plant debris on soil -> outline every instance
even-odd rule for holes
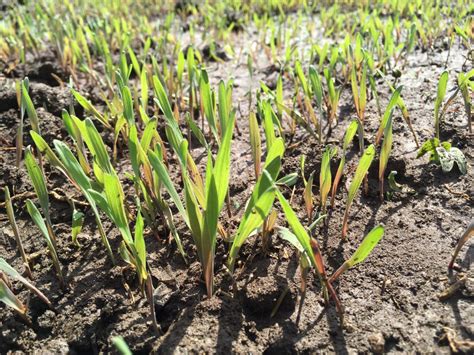
[[[447,270],[451,255],[473,217],[473,139],[461,93],[448,100],[458,89],[458,73],[468,73],[473,67],[473,5],[466,1],[449,1],[428,12],[426,3],[380,0],[369,6],[357,1],[242,1],[227,0],[211,1],[106,1],[102,5],[70,0],[54,9],[54,1],[0,2],[0,215],[0,257],[22,274],[24,267],[7,214],[3,188],[9,188],[21,238],[32,267],[32,283],[51,301],[51,308],[20,283],[11,282],[11,290],[27,307],[27,320],[0,302],[0,353],[83,353],[116,352],[112,339],[120,335],[133,353],[262,353],[273,354],[327,352],[346,353],[441,353],[474,351],[474,300],[473,246],[467,243],[456,259],[455,270]],[[75,143],[63,122],[63,109],[81,119],[90,117],[99,132],[124,190],[127,217],[133,232],[139,208],[147,213],[146,200],[130,176],[134,175],[128,141],[129,123],[119,130],[109,129],[73,95],[72,86],[115,126],[117,118],[125,115],[125,104],[117,81],[124,56],[130,69],[129,85],[139,138],[145,126],[140,118],[142,84],[128,50],[136,53],[138,65],[149,68],[149,94],[146,115],[158,118],[156,131],[162,139],[169,175],[184,204],[185,191],[179,158],[173,151],[163,110],[157,102],[151,75],[157,75],[165,88],[182,133],[190,143],[189,151],[204,179],[209,153],[215,156],[220,149],[204,110],[196,101],[190,109],[188,62],[183,62],[184,79],[178,83],[179,52],[186,56],[193,47],[200,67],[206,69],[214,96],[216,120],[221,106],[218,97],[218,82],[232,80],[232,103],[236,120],[230,153],[229,204],[225,203],[218,221],[225,233],[217,233],[213,295],[209,299],[198,248],[169,191],[162,188],[163,199],[168,204],[186,256],[185,261],[163,215],[158,213],[152,226],[145,217],[146,269],[153,285],[153,306],[160,332],[154,331],[147,293],[132,264],[122,260],[119,250],[124,239],[116,224],[103,212],[101,221],[117,263],[113,264],[102,241],[94,214],[82,192],[43,156],[42,161],[48,191],[50,214],[65,286],[60,286],[45,240],[27,212],[26,200],[39,201],[23,160],[17,168],[17,135],[21,115],[16,84],[28,77],[28,92],[37,114],[41,135],[52,149],[54,139],[66,143],[76,155]],[[357,117],[344,45],[346,36],[354,51],[357,33],[362,33],[364,50],[374,54],[380,75],[373,71],[376,98],[367,80],[367,103],[363,127],[365,148],[375,142],[382,115],[392,95],[391,87],[402,87],[401,95],[420,145],[435,136],[434,110],[441,73],[449,73],[439,140],[459,149],[468,163],[465,175],[456,164],[448,173],[426,156],[417,159],[419,149],[399,107],[393,110],[393,144],[386,169],[383,201],[379,195],[379,152],[376,156],[350,210],[348,238],[341,239],[342,224],[349,187],[360,159],[358,134],[347,150],[345,168],[332,209],[328,206],[327,217],[310,233],[319,244],[329,277],[352,255],[365,236],[377,225],[384,225],[384,236],[364,263],[344,273],[333,284],[344,310],[343,323],[333,302],[325,300],[322,284],[314,270],[309,271],[303,303],[301,253],[272,229],[267,244],[257,229],[241,247],[232,273],[227,264],[230,249],[256,182],[248,115],[256,112],[262,151],[268,151],[261,103],[268,99],[280,123],[285,149],[279,178],[296,172],[296,183],[278,186],[305,227],[311,224],[305,209],[305,180],[314,172],[314,217],[319,213],[319,175],[325,146],[339,147],[329,164],[333,178],[337,172],[346,127]],[[325,103],[319,111],[313,94],[309,100],[323,127],[321,140],[312,122],[304,102],[306,96],[294,68],[297,60],[306,74],[313,65],[321,76],[325,99],[328,95],[323,70],[330,67],[331,51],[325,61],[316,49],[339,46],[339,58],[331,70],[337,90],[341,90],[335,123],[328,127]],[[393,26],[394,53],[383,62],[370,38],[369,14],[386,26]],[[86,215],[76,246],[71,239],[73,207]],[[34,128],[29,113],[24,113],[23,146],[37,147],[29,132]],[[275,199],[276,226],[290,227],[280,204]],[[186,125],[186,116],[193,117],[210,149]],[[415,39],[411,50],[396,49],[409,36],[413,24]],[[393,170],[399,190],[390,189],[387,176]],[[277,105],[280,79],[285,109]],[[195,100],[202,102],[198,82]],[[474,97],[472,86],[467,89],[471,102]],[[300,167],[303,154],[305,158],[304,172]],[[109,42],[107,51],[99,38]],[[81,37],[90,51],[85,54]]]

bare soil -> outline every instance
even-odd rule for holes
[[[327,226],[321,226],[317,234],[330,274],[353,252],[366,233],[378,223],[385,224],[386,234],[367,262],[344,274],[336,285],[345,310],[345,325],[341,327],[334,305],[325,306],[318,280],[310,274],[308,290],[300,318],[297,323],[300,276],[295,250],[275,235],[267,252],[263,252],[260,240],[252,237],[241,250],[234,282],[223,268],[229,245],[219,240],[216,264],[216,295],[207,299],[192,238],[184,226],[180,230],[189,258],[187,265],[164,230],[148,231],[146,242],[157,298],[155,310],[163,334],[153,334],[148,306],[139,292],[133,274],[120,265],[113,268],[102,246],[91,212],[85,207],[80,208],[88,215],[80,237],[81,248],[73,246],[70,235],[71,211],[69,204],[58,197],[66,195],[83,200],[58,172],[47,169],[49,190],[57,193],[51,197],[53,225],[59,238],[59,256],[68,285],[67,291],[60,289],[42,238],[25,211],[25,197],[15,201],[17,219],[27,253],[37,255],[34,262],[34,283],[51,299],[55,310],[51,310],[17,284],[14,291],[28,303],[32,326],[28,326],[10,310],[0,305],[0,353],[85,353],[112,352],[111,337],[121,334],[135,353],[213,353],[244,352],[275,354],[325,352],[347,353],[390,352],[449,353],[454,341],[462,352],[472,353],[474,337],[474,277],[470,266],[474,251],[472,246],[462,249],[458,263],[469,276],[464,288],[442,303],[437,296],[456,280],[457,275],[448,273],[447,266],[454,247],[472,217],[473,175],[472,168],[463,176],[456,168],[447,175],[425,158],[416,159],[416,147],[410,132],[397,111],[394,126],[394,146],[387,170],[398,170],[397,181],[411,191],[395,194],[381,204],[378,189],[378,162],[373,163],[369,176],[369,194],[358,196],[352,208],[347,242],[341,240],[341,226],[347,192],[345,175]],[[15,168],[15,137],[19,116],[13,82],[14,77],[29,76],[33,101],[38,111],[43,135],[48,142],[68,138],[60,117],[62,108],[68,109],[73,99],[67,89],[59,86],[52,73],[63,79],[67,76],[49,52],[14,71],[0,75],[0,186],[7,186],[18,195],[34,191],[24,168]],[[246,91],[262,80],[270,84],[276,76],[262,54],[253,81],[249,79],[245,63],[230,61],[209,63],[209,72],[214,82],[231,74],[235,79],[234,101],[237,110],[238,128],[233,141],[231,190],[234,218],[222,222],[231,231],[235,229],[254,182],[247,125],[248,109]],[[446,60],[448,50],[440,48],[427,52],[417,51],[408,57],[399,82],[403,87],[403,96],[420,143],[433,136],[433,109],[437,80]],[[296,145],[285,154],[283,173],[298,172],[301,153],[307,156],[306,177],[314,170],[319,174],[321,146],[302,129],[298,129],[293,141]],[[461,101],[456,101],[447,113],[441,135],[463,151],[472,167],[474,141],[467,135],[466,118]],[[0,208],[0,255],[20,271],[22,264],[4,210]],[[353,113],[349,86],[343,91],[337,128],[332,132],[331,141],[339,143]],[[366,145],[373,141],[379,121],[374,99],[370,99],[366,120]],[[298,181],[291,203],[304,222],[303,184]],[[451,51],[448,67],[452,72],[461,70],[466,50],[458,48]],[[114,251],[118,247],[120,236],[104,216],[106,229]],[[355,143],[345,171],[353,172],[357,164],[358,147]],[[382,108],[387,102],[391,92],[380,80]],[[117,165],[117,169],[128,169],[125,147]],[[275,315],[270,315],[284,290],[288,291]],[[28,134],[29,122],[26,118],[25,144],[32,144]],[[285,94],[289,98],[291,86],[286,79]],[[285,225],[281,212],[277,223]],[[196,146],[195,157],[204,151]],[[332,166],[335,172],[338,163],[336,159]],[[75,113],[83,114],[77,105]],[[95,95],[91,87],[89,97]]]

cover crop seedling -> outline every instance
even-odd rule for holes
[[[348,229],[349,211],[358,190],[362,182],[366,175],[373,160],[375,155],[375,149],[374,145],[370,145],[364,152],[364,153],[360,159],[354,176],[351,182],[348,192],[345,211],[343,220],[342,233],[342,238],[345,239],[347,235]]]
[[[474,91],[472,4],[466,0],[289,1],[237,0],[108,0],[6,1],[0,22],[0,199],[0,218],[6,233],[0,233],[0,312],[23,319],[25,326],[7,318],[0,321],[0,353],[18,350],[33,353],[66,347],[104,353],[161,352],[168,347],[209,353],[287,350],[327,352],[336,349],[390,350],[390,340],[379,335],[394,333],[393,325],[411,326],[401,312],[390,312],[391,322],[384,322],[383,300],[402,306],[389,281],[414,284],[403,300],[406,305],[416,304],[421,285],[426,294],[437,294],[437,284],[423,281],[436,276],[453,241],[442,234],[440,228],[457,231],[470,206],[472,95]],[[430,345],[431,352],[466,351],[466,333],[450,310],[431,296],[421,307],[408,307],[414,319],[432,312],[453,328]],[[411,353],[424,338],[432,339],[433,325],[420,322],[396,344],[397,350]],[[341,293],[349,310],[344,335],[334,327],[335,313],[344,318]],[[472,234],[472,222],[455,247],[450,269]],[[460,274],[441,299],[469,285],[467,276]],[[424,222],[408,236],[402,233],[409,221]],[[426,156],[440,168],[421,164],[415,156]],[[387,232],[379,255],[369,256]],[[366,338],[360,331],[384,323]],[[381,293],[383,297],[372,297],[370,308],[358,301]],[[360,276],[348,271],[365,261]],[[319,313],[321,303],[336,305]],[[439,213],[428,215],[434,205]]]
[[[12,292],[11,280],[20,282],[21,283],[39,297],[48,307],[52,308],[52,304],[46,296],[42,292],[26,279],[22,276],[2,258],[0,258],[0,301],[12,308],[19,314],[29,323],[31,323],[27,317],[27,306],[22,303]]]

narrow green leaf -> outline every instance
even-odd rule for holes
[[[400,100],[401,98],[401,90],[404,88],[401,86],[394,91],[393,92],[388,104],[384,112],[378,132],[377,131],[376,144],[378,144],[379,143],[386,126],[393,109],[394,109],[396,105],[399,105],[404,102]]]
[[[31,151],[31,147],[27,147],[25,153],[25,164],[29,175],[32,181],[33,186],[35,191],[37,195],[42,209],[45,216],[49,217],[49,201],[47,189],[45,180],[41,169],[35,159]]]
[[[227,98],[227,89],[225,84],[222,80],[219,82],[218,91],[218,98],[219,106],[218,104],[219,118],[222,132],[225,132],[227,123],[229,121],[230,109]]]
[[[435,103],[434,113],[435,119],[436,138],[440,139],[439,138],[440,131],[439,133],[440,118],[439,111],[447,91],[448,73],[447,71],[444,71],[441,75],[438,82],[437,97]]]
[[[120,355],[133,355],[125,341],[122,336],[114,336],[116,337],[112,338],[112,342],[116,348]]]
[[[305,253],[309,259],[313,267],[315,267],[319,271],[317,267],[317,263],[311,246],[311,240],[306,230],[301,223],[298,218],[296,214],[279,190],[275,190],[280,203],[285,214],[285,216],[295,236],[302,247]]]
[[[392,115],[390,115],[390,117],[385,128],[384,133],[384,138],[381,151],[379,163],[379,179],[382,179],[384,173],[387,166],[388,160],[391,152],[392,146],[393,137],[392,132]]]
[[[49,306],[51,306],[51,304],[47,297],[29,281],[25,278],[23,276],[7,263],[5,259],[1,258],[0,259],[0,271],[4,273],[10,278],[12,279],[20,282],[33,292],[44,302]]]
[[[64,170],[64,166],[57,157],[42,136],[41,136],[37,133],[31,129],[30,134],[36,146],[40,153],[46,155],[46,157],[51,165],[61,170]]]
[[[365,151],[363,155],[360,160],[353,179],[351,183],[349,188],[344,217],[342,232],[343,239],[347,235],[349,211],[352,203],[358,190],[364,179],[375,156],[375,148],[372,143]]]
[[[160,180],[167,190],[171,198],[178,209],[178,210],[184,219],[187,225],[189,226],[189,222],[186,211],[176,190],[173,184],[166,168],[162,161],[157,154],[150,150],[149,149],[148,154],[149,160],[155,172],[158,175]]]
[[[115,174],[110,174],[106,173],[104,176],[104,192],[108,207],[113,221],[117,227],[120,231],[124,240],[129,246],[133,245],[133,241],[130,230],[124,204],[124,195],[122,187],[117,175]]]
[[[229,254],[228,263],[230,270],[233,270],[236,258],[241,247],[250,234],[260,227],[272,208],[275,197],[274,182],[277,178],[281,167],[281,162],[285,149],[282,138],[277,138],[268,153],[266,159],[264,167],[264,173],[260,175],[255,185],[240,223]]]
[[[383,236],[384,232],[384,227],[380,225],[372,229],[363,240],[357,249],[350,258],[341,265],[331,277],[329,281],[331,283],[335,281],[342,273],[351,268],[364,261],[372,251],[379,242]]]
[[[138,271],[140,274],[142,280],[146,280],[148,275],[146,267],[146,248],[143,231],[144,231],[144,223],[143,218],[140,212],[138,212],[135,225],[134,240],[134,244],[137,254],[139,270]]]
[[[39,119],[36,112],[35,108],[28,92],[28,90],[27,86],[23,80],[21,88],[21,98],[23,107],[25,108],[31,125],[32,129],[39,134],[41,134],[39,126]]]
[[[326,147],[325,151],[324,151],[321,163],[320,178],[320,202],[323,215],[326,210],[326,203],[327,197],[331,188],[332,180],[331,170],[330,165],[330,161],[337,151],[337,148]]]
[[[146,115],[148,104],[148,96],[149,98],[148,89],[148,81],[147,72],[145,64],[144,63],[141,72],[140,80],[141,88],[141,106],[143,109],[143,111]]]
[[[379,242],[384,234],[384,227],[380,225],[377,226],[368,233],[352,256],[347,262],[350,268],[364,261]]]
[[[41,233],[45,239],[47,244],[48,249],[50,254],[59,279],[62,284],[63,282],[63,278],[62,273],[60,267],[59,259],[57,254],[55,242],[51,237],[48,229],[39,211],[32,201],[28,199],[26,202],[28,212],[30,215],[36,226],[40,229]]]
[[[311,93],[310,93],[306,78],[302,69],[301,64],[299,61],[296,61],[295,66],[295,71],[298,77],[304,92],[304,93],[307,97],[311,97]]]
[[[130,127],[135,124],[134,112],[133,107],[133,103],[132,96],[130,90],[126,85],[122,89],[122,95],[124,114],[125,117],[129,126]]]
[[[4,303],[6,305],[12,308],[19,313],[23,315],[27,312],[27,308],[13,293],[2,279],[0,279],[0,301]]]
[[[78,242],[77,238],[82,229],[83,224],[85,215],[81,212],[75,209],[74,210],[72,214],[72,240],[74,244],[79,246],[79,242]]]
[[[111,128],[110,124],[109,124],[104,116],[86,99],[78,92],[71,88],[71,91],[73,95],[79,104],[88,112],[94,116],[106,126],[106,127]]]
[[[199,142],[200,144],[206,148],[206,151],[209,151],[210,148],[203,133],[196,123],[194,122],[189,114],[187,114],[186,117],[186,121],[192,132]]]
[[[358,121],[354,119],[351,122],[346,130],[343,142],[343,150],[344,154],[345,152],[348,148],[350,143],[353,139],[356,133],[357,133],[358,125],[359,125]]]
[[[89,139],[89,142],[85,141],[88,145],[89,149],[94,156],[94,161],[97,163],[101,170],[109,174],[111,174],[113,170],[110,160],[110,158],[105,145],[100,135],[95,126],[91,120],[87,118],[85,121],[85,126],[87,131],[87,135]]]
[[[260,132],[256,116],[254,112],[250,112],[249,117],[250,144],[251,144],[252,157],[254,164],[255,177],[257,178],[260,174],[261,164],[261,158],[262,154],[261,145]]]
[[[220,142],[220,138],[218,134],[217,125],[214,110],[213,94],[211,90],[207,72],[202,69],[200,79],[200,86],[201,102],[203,106],[205,115],[209,124],[209,126],[215,138],[218,143]]]
[[[312,87],[313,92],[317,107],[321,110],[322,109],[323,95],[323,90],[321,80],[319,75],[316,70],[313,66],[310,66],[309,71],[309,76]]]
[[[232,138],[234,129],[234,125],[235,117],[231,117],[230,121],[228,124],[227,130],[224,134],[217,156],[213,172],[218,195],[218,204],[219,210],[221,209],[227,194],[228,187],[229,183],[230,163],[230,157]]]

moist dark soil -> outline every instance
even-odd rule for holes
[[[369,172],[367,194],[359,194],[351,209],[348,239],[341,240],[341,227],[347,193],[348,180],[345,175],[326,223],[315,231],[330,275],[354,251],[364,236],[377,224],[384,223],[386,230],[383,239],[366,262],[342,275],[335,286],[345,310],[343,327],[333,304],[325,305],[317,276],[309,275],[306,297],[299,317],[301,275],[295,250],[273,233],[268,247],[264,249],[259,238],[251,237],[241,250],[233,279],[223,267],[230,246],[219,239],[216,260],[216,293],[211,299],[207,298],[192,237],[184,226],[179,229],[189,258],[185,262],[163,228],[148,230],[146,240],[149,264],[155,287],[155,312],[162,331],[157,336],[152,329],[148,305],[131,271],[123,263],[113,266],[102,246],[92,213],[86,206],[77,205],[86,215],[84,227],[79,236],[80,248],[71,242],[71,208],[64,196],[84,201],[80,194],[56,171],[45,165],[52,208],[52,220],[58,239],[59,257],[67,283],[67,289],[60,289],[43,239],[26,212],[25,199],[35,197],[24,167],[15,167],[15,139],[19,116],[14,85],[14,78],[29,75],[31,96],[38,112],[43,136],[49,144],[55,139],[69,140],[61,118],[61,110],[70,108],[74,103],[68,90],[60,82],[69,76],[49,52],[0,76],[0,187],[7,186],[17,196],[14,203],[17,220],[27,253],[34,256],[34,284],[53,302],[53,311],[17,283],[13,291],[29,305],[30,326],[8,309],[0,305],[0,353],[94,353],[115,351],[111,343],[112,336],[122,335],[134,353],[205,353],[245,352],[273,354],[327,352],[394,352],[449,353],[453,344],[466,353],[473,352],[474,330],[474,279],[471,268],[474,247],[464,247],[457,262],[467,276],[466,285],[443,302],[437,296],[461,276],[458,272],[449,273],[447,267],[453,249],[472,217],[473,176],[472,167],[465,176],[455,168],[447,174],[425,157],[416,160],[417,149],[411,133],[398,111],[394,115],[394,146],[386,171],[397,170],[397,181],[405,188],[379,201],[377,160]],[[271,67],[263,52],[256,62],[256,75],[251,81],[245,64],[224,57],[207,65],[213,83],[232,75],[235,81],[234,99],[238,124],[233,143],[230,191],[233,219],[222,218],[223,226],[231,232],[236,229],[255,181],[248,137],[248,88],[257,88],[259,79],[271,86],[278,68]],[[399,83],[403,85],[403,96],[419,141],[423,142],[434,135],[433,110],[437,79],[443,70],[448,52],[440,49],[408,55]],[[298,128],[285,155],[282,175],[299,171],[300,155],[306,154],[306,177],[315,170],[319,174],[322,146],[304,130]],[[447,112],[442,131],[443,138],[461,149],[472,166],[474,152],[462,103],[457,99]],[[21,261],[3,206],[0,210],[0,255],[18,270],[22,270]],[[331,133],[329,143],[339,143],[350,120],[355,117],[349,87],[343,91],[337,127]],[[380,120],[372,97],[368,105],[365,130],[367,144],[372,143]],[[303,222],[307,223],[302,194],[303,184],[300,180],[293,188],[284,190]],[[452,72],[461,70],[466,49],[451,50],[448,66]],[[104,216],[104,222],[113,250],[117,251],[120,240],[119,233]],[[345,172],[351,177],[358,163],[358,146],[356,142],[350,152]],[[125,148],[118,156],[117,168],[123,172],[130,169]],[[380,96],[383,109],[388,101],[390,92],[380,79]],[[30,122],[25,118],[24,145],[33,144],[29,135]],[[85,84],[81,91],[100,103],[92,88]],[[286,79],[285,96],[290,97],[291,83]],[[278,225],[286,225],[279,207]],[[196,146],[193,155],[202,156],[203,149]],[[331,169],[336,170],[339,159],[334,159]],[[80,108],[76,106],[76,114],[82,115]],[[318,195],[317,182],[313,192]]]

